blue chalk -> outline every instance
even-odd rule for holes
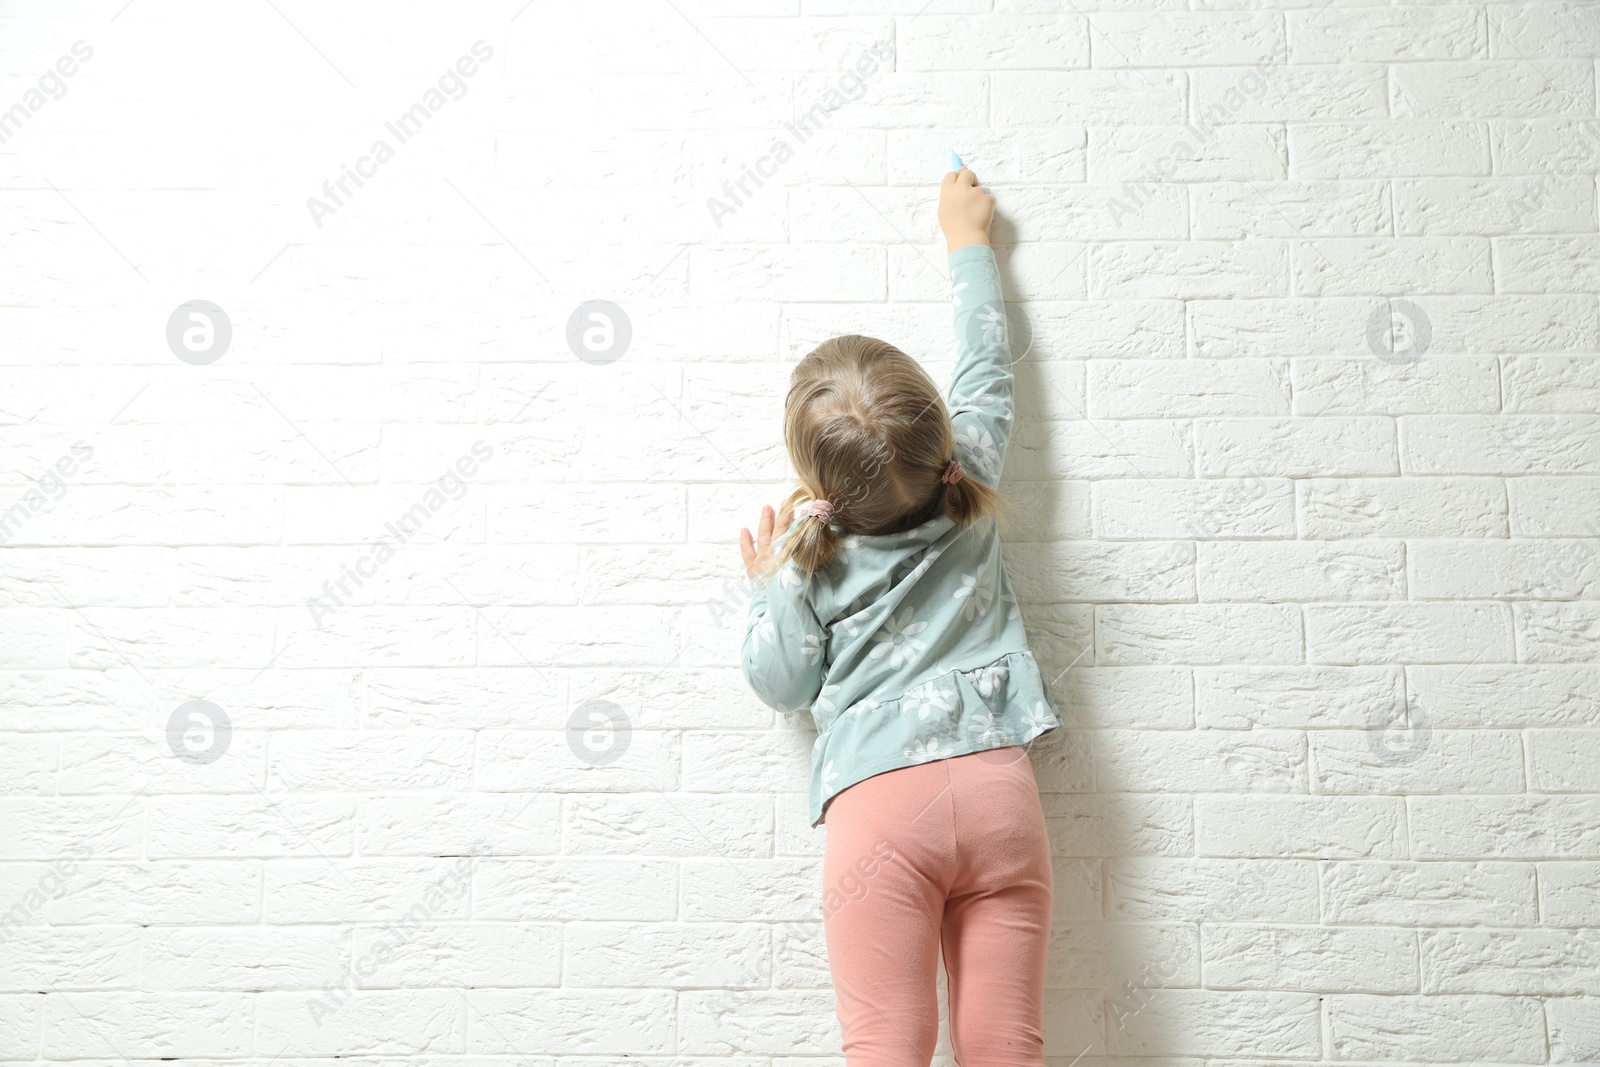
[[[951,166],[952,171],[958,171],[962,169],[964,165],[959,155],[952,150],[950,154]]]

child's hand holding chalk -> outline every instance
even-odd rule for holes
[[[938,218],[950,252],[969,245],[989,245],[988,235],[995,209],[995,198],[980,186],[973,171],[964,167],[955,173],[947,174],[941,185]]]

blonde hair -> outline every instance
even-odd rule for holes
[[[942,493],[942,512],[959,525],[999,515],[1000,496],[967,473],[951,485],[941,480],[953,456],[954,436],[950,416],[935,384],[916,360],[883,340],[848,334],[823,342],[795,366],[785,406],[785,441],[800,484],[780,508],[780,514],[813,500],[825,500],[832,506],[831,521],[817,516],[798,517],[771,564],[772,570],[790,561],[809,574],[826,568],[836,558],[839,532],[869,535],[891,533],[908,527],[907,521],[930,511]]]

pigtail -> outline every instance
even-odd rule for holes
[[[944,485],[943,508],[945,515],[960,527],[981,519],[1000,519],[1002,498],[999,493],[982,483],[962,473],[960,477]]]
[[[819,517],[810,515],[795,519],[795,528],[790,531],[777,565],[792,561],[806,574],[813,574],[828,567],[837,555],[838,535],[829,522]]]
[[[791,561],[808,575],[827,568],[837,556],[839,536],[827,518],[807,512],[796,515],[765,572],[769,575]],[[782,505],[781,511],[792,511],[817,499],[804,489],[797,489]]]

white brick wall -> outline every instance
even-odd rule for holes
[[[778,416],[788,366],[819,339],[850,329],[884,336],[949,373],[949,313],[931,189],[955,148],[1000,195],[997,249],[1023,337],[1009,561],[1068,728],[1033,752],[1056,851],[1057,906],[1045,1024],[1051,1064],[1600,1063],[1600,258],[1597,4],[1315,0],[611,0],[589,3],[212,4],[189,0],[13,0],[0,6],[0,172],[6,189],[0,464],[0,1063],[382,1065],[839,1064],[820,914],[822,834],[804,825],[808,734],[749,695],[735,665],[744,598],[731,537],[784,483]],[[576,358],[567,320],[589,299],[622,306],[632,341],[615,362]],[[168,348],[168,317],[191,299],[221,306],[233,339],[214,362]],[[388,127],[419,102],[426,122],[403,143]]]

